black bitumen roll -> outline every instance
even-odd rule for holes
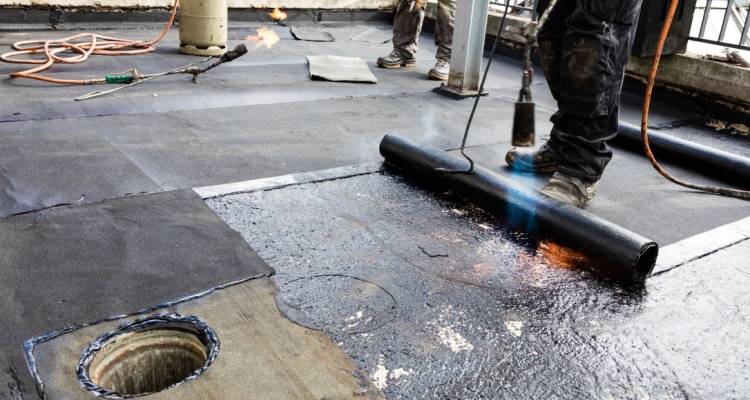
[[[700,173],[708,174],[720,177],[733,182],[750,182],[750,158],[703,145],[676,137],[671,135],[649,130],[649,142],[656,157],[664,157],[677,162]],[[640,126],[620,122],[618,135],[613,143],[633,147],[642,147]]]
[[[658,253],[658,245],[651,240],[582,210],[547,197],[532,188],[478,166],[470,173],[449,173],[436,169],[441,168],[449,171],[466,170],[469,164],[466,160],[440,150],[420,145],[397,135],[387,134],[380,143],[380,151],[387,163],[398,168],[404,173],[428,185],[448,189],[486,209],[516,228],[521,229],[538,239],[547,239],[586,255],[590,265],[599,275],[625,282],[642,282],[652,272]]]

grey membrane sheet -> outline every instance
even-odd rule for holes
[[[319,79],[331,81],[348,82],[377,83],[377,79],[369,68],[367,64],[362,58],[356,57],[349,57],[329,55],[322,55],[320,56],[308,56],[309,71],[312,79]]]
[[[20,386],[30,400],[35,398],[23,354],[23,340],[75,324],[91,322],[114,315],[132,312],[247,277],[272,274],[273,270],[231,229],[216,216],[191,189],[136,196],[81,206],[55,208],[0,220],[0,293],[4,294],[0,306],[0,328],[3,332],[0,344],[0,400],[8,383]],[[14,380],[4,371],[13,371]]]
[[[335,41],[335,37],[330,33],[319,28],[313,27],[296,27],[292,26],[290,29],[291,34],[295,39],[299,40],[315,42],[331,42]]]
[[[350,40],[371,43],[383,44],[391,41],[393,34],[392,28],[388,27],[370,27],[363,31],[358,33],[350,38]]]

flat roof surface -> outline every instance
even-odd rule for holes
[[[0,110],[0,235],[6,238],[0,257],[4,293],[10,293],[0,316],[12,333],[0,340],[0,399],[16,399],[15,392],[31,397],[35,391],[24,364],[22,340],[65,326],[134,311],[253,274],[261,264],[248,243],[278,272],[291,268],[260,245],[274,228],[249,237],[240,225],[231,226],[244,234],[247,244],[187,190],[192,188],[380,162],[378,144],[385,133],[394,132],[452,152],[459,146],[472,101],[457,101],[432,92],[438,83],[425,79],[436,52],[429,32],[423,35],[416,69],[385,70],[374,67],[375,59],[390,52],[389,26],[360,23],[334,23],[318,26],[337,38],[333,43],[294,41],[287,27],[270,25],[282,40],[272,48],[252,48],[246,56],[203,75],[196,86],[188,76],[171,76],[82,103],[72,98],[98,88],[50,85],[26,80],[0,79],[3,106]],[[724,374],[725,386],[684,387],[685,382],[718,379],[711,371],[735,371],[747,358],[747,335],[738,323],[749,300],[744,294],[748,249],[744,239],[654,278],[642,299],[610,310],[600,304],[593,306],[607,324],[608,339],[587,340],[551,353],[555,363],[542,360],[525,374],[503,375],[510,368],[522,368],[523,353],[517,353],[504,364],[496,360],[516,347],[537,352],[555,345],[550,315],[566,318],[565,295],[598,284],[578,279],[582,286],[549,287],[545,303],[558,313],[537,318],[531,298],[513,297],[526,309],[516,317],[502,300],[509,281],[500,279],[505,291],[491,294],[472,286],[467,303],[453,304],[451,295],[442,296],[440,305],[467,309],[463,316],[450,314],[445,324],[470,324],[475,353],[446,352],[450,360],[471,363],[474,355],[490,383],[480,383],[481,377],[446,376],[444,393],[428,379],[393,390],[392,395],[430,388],[435,395],[470,396],[464,389],[476,384],[479,391],[529,383],[558,371],[552,382],[564,382],[563,365],[579,353],[599,359],[578,363],[575,376],[590,398],[620,393],[594,391],[602,378],[596,371],[625,370],[611,382],[625,385],[638,377],[640,364],[664,379],[664,386],[651,381],[645,393],[729,397],[748,392],[748,381],[738,375]],[[618,148],[589,211],[667,246],[750,216],[750,203],[685,190],[662,179],[640,153]],[[520,64],[511,57],[497,57],[488,80],[488,94],[479,107],[467,150],[483,165],[505,175],[502,158],[509,146],[513,107],[520,84]],[[160,72],[200,59],[177,53],[178,34],[174,29],[152,54],[128,57],[94,56],[86,64],[55,66],[50,74],[69,77],[95,77],[136,67],[142,73]],[[712,131],[689,105],[656,97],[651,124],[662,131],[750,157],[750,139]],[[379,80],[376,85],[314,81],[308,78],[307,55],[361,56]],[[270,224],[281,210],[294,204],[301,216],[320,217],[336,200],[305,210],[318,200],[292,187],[272,194],[281,198],[268,212],[270,217],[243,221]],[[317,234],[301,232],[300,238],[267,239],[278,244],[273,254],[326,257],[314,252]],[[544,140],[555,105],[543,80],[534,83],[539,141]],[[566,329],[577,329],[591,304],[618,295],[597,291],[578,296]],[[155,37],[160,25],[138,24],[126,29],[98,25],[99,33],[136,39]],[[68,36],[72,31],[0,31],[0,52],[13,41]],[[357,358],[356,346],[344,345],[350,356],[370,375],[378,371],[384,350],[373,340],[372,349]],[[626,84],[621,119],[639,123],[639,93]],[[429,212],[417,204],[428,199],[418,196],[408,199],[424,233],[431,230]],[[427,294],[401,293],[396,299],[419,315]],[[230,47],[255,32],[260,24],[232,24]],[[383,360],[389,374],[398,368],[418,370],[420,357]],[[707,344],[700,356],[713,369],[702,372],[681,355],[696,351],[694,343]],[[721,183],[682,166],[666,165],[685,179],[714,184]],[[365,178],[340,179],[331,185],[347,195],[369,175]],[[518,321],[538,335],[517,335],[501,321]],[[488,303],[501,308],[504,318],[493,320],[483,311]],[[380,220],[374,216],[361,220],[360,229],[381,229]],[[356,239],[339,257],[361,257]],[[617,327],[639,331],[631,340],[611,332]],[[282,293],[292,276],[284,273],[276,281]],[[451,249],[468,255],[475,245],[470,242]],[[526,394],[572,395],[565,385],[560,392],[539,391]],[[543,180],[529,176],[514,177],[538,186]],[[0,64],[1,74],[19,69],[18,65]],[[696,316],[685,310],[684,301],[693,302]],[[84,31],[92,26],[81,23],[66,28]],[[157,209],[159,218],[148,220],[150,209]],[[465,289],[460,283],[449,283],[457,293]],[[351,274],[364,278],[365,265]],[[580,334],[597,335],[589,325]],[[634,343],[653,333],[657,339]],[[443,250],[424,247],[433,256]],[[727,357],[711,357],[710,348]],[[631,348],[650,349],[630,355]],[[479,327],[493,331],[481,337]],[[537,376],[548,364],[556,367]],[[176,265],[165,270],[164,259]],[[722,335],[711,334],[721,325]],[[335,228],[322,222],[321,229]]]

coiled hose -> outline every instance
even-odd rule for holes
[[[641,135],[643,148],[649,160],[658,173],[668,180],[676,184],[687,188],[714,194],[746,200],[750,200],[750,191],[730,188],[705,186],[687,182],[673,176],[668,172],[664,168],[655,158],[649,145],[648,124],[649,114],[652,94],[660,61],[665,43],[669,33],[679,0],[671,0],[668,11],[657,45],[643,100],[642,118],[641,127]]]
[[[66,79],[54,78],[40,73],[47,70],[57,63],[66,64],[76,64],[85,62],[92,55],[105,55],[112,56],[135,55],[152,52],[156,49],[155,44],[162,40],[173,25],[180,0],[174,0],[170,16],[162,30],[156,38],[146,41],[141,41],[111,37],[89,32],[81,33],[60,39],[19,41],[12,45],[14,50],[0,55],[1,60],[8,63],[29,64],[39,65],[26,70],[10,73],[11,78],[24,78],[59,84],[85,85],[90,84],[107,83],[107,79],[103,78],[87,79]],[[69,52],[76,53],[67,57],[59,53]],[[34,58],[38,54],[44,54],[44,58]]]

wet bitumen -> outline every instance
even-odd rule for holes
[[[634,289],[595,279],[587,272],[570,267],[569,256],[551,243],[531,243],[523,233],[508,230],[495,218],[449,194],[437,194],[415,188],[410,182],[384,172],[370,175],[207,200],[210,207],[245,238],[277,272],[273,279],[280,289],[276,299],[290,319],[325,331],[391,398],[512,399],[563,398],[742,398],[750,387],[740,368],[746,364],[748,336],[741,321],[748,315],[743,309],[750,299],[741,288],[748,275],[736,273],[738,258],[722,263],[709,274],[701,272],[701,265],[691,264],[651,280],[645,288]],[[746,252],[750,245],[733,251]]]

